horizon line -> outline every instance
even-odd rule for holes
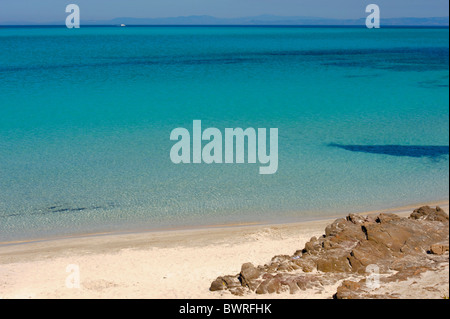
[[[336,24],[310,25],[280,24],[257,24],[253,25],[247,24],[133,24],[122,26],[119,24],[85,24],[80,27],[249,27],[247,28],[256,27],[277,27],[300,28],[329,28],[333,27],[338,28],[366,28],[366,25],[349,25],[341,24],[343,25]],[[32,24],[28,25],[24,24],[23,25],[15,24],[0,24],[0,28],[66,28],[66,24]],[[449,29],[450,25],[385,25],[381,24],[381,28],[432,28]]]
[[[261,26],[277,25],[282,26],[326,26],[349,25],[347,26],[358,25],[356,21],[364,21],[366,17],[352,18],[329,18],[309,16],[282,16],[267,14],[253,16],[247,16],[228,18],[222,18],[209,15],[196,15],[180,16],[158,17],[154,18],[148,17],[139,18],[133,17],[116,17],[108,19],[81,19],[81,23],[86,22],[85,26],[104,25],[102,26],[112,25],[112,26],[126,22],[122,22],[117,20],[135,20],[135,22],[129,22],[128,26],[153,26],[151,25],[161,26],[165,25],[169,26],[202,25],[240,26],[238,25]],[[443,19],[450,20],[450,16],[411,17],[399,17],[383,18],[382,21],[405,20],[421,20],[425,23],[416,25],[418,26],[450,26],[449,20],[447,23],[440,21],[436,24],[429,20]],[[50,26],[65,25],[64,20],[58,21],[51,21],[43,22],[10,20],[8,21],[0,22],[0,26]],[[175,20],[192,19],[195,18],[206,18],[213,19],[224,22],[222,23],[210,21],[210,23],[203,23],[199,21],[196,23],[177,23],[173,21],[166,23],[157,23],[158,20]],[[301,24],[302,20],[307,22],[323,20],[324,24]],[[279,21],[275,20],[268,20],[264,21],[265,17],[279,18]],[[413,23],[407,23],[403,26],[415,26]],[[250,19],[256,19],[258,18],[263,19],[262,21],[253,21]],[[137,23],[144,20],[150,20],[146,23]],[[387,24],[390,26],[396,26],[396,24]],[[153,19],[156,23],[149,22]],[[230,22],[234,20],[238,23]],[[339,24],[339,20],[344,23]],[[351,23],[355,24],[347,24],[343,22]],[[295,23],[296,20],[301,23]],[[331,20],[336,23],[330,23]],[[402,24],[397,25],[402,27]]]

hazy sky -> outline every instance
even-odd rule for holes
[[[439,17],[448,16],[449,6],[449,0],[67,0],[0,0],[0,23],[11,21],[45,22],[64,21],[66,16],[65,9],[66,5],[72,3],[79,5],[82,20],[101,20],[119,17],[132,17],[143,18],[168,17],[194,15],[210,15],[218,17],[241,17],[268,14],[287,16],[308,16],[332,18],[357,18],[366,17],[365,8],[367,4],[374,3],[380,6],[382,17],[386,18],[397,17]]]

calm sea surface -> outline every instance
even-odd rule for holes
[[[386,29],[372,30],[360,28],[180,27],[100,28],[0,28],[0,241],[56,236],[98,231],[131,230],[257,221],[279,222],[309,219],[449,198],[449,29]],[[279,169],[275,175],[258,175],[259,164],[203,164],[175,165],[170,160],[169,153],[173,143],[169,138],[171,130],[177,127],[192,129],[192,120],[201,119],[203,127],[279,128]]]

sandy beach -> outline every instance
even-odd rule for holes
[[[290,255],[302,248],[311,237],[322,235],[326,226],[335,219],[328,219],[301,223],[239,226],[126,234],[111,234],[83,236],[69,238],[0,245],[0,298],[199,298],[238,298],[226,291],[220,292],[209,292],[210,283],[220,275],[239,273],[242,264],[248,262],[258,265],[267,263],[275,255],[286,254]],[[403,291],[403,296],[415,298],[419,296],[426,297],[448,296],[448,264],[439,271],[442,273],[425,274],[409,282],[397,283],[380,289]],[[339,283],[317,293],[311,292],[294,294],[284,293],[259,296],[253,294],[239,298],[331,298]],[[80,279],[80,288],[67,288],[66,281],[74,264],[79,269]],[[409,207],[397,208],[385,211],[407,216],[420,204]],[[449,208],[447,201],[429,205],[440,205],[447,213]],[[363,213],[372,214],[382,211]]]

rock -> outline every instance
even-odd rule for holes
[[[274,257],[273,257],[271,261],[275,263],[280,263],[291,260],[292,257],[288,255],[278,255]]]
[[[260,275],[260,271],[251,263],[246,263],[242,265],[240,274],[242,278],[249,281],[258,278]]]
[[[242,265],[240,274],[238,278],[241,283],[244,287],[247,286],[250,290],[255,291],[259,284],[259,282],[255,280],[260,277],[261,273],[261,271],[255,267],[252,263],[246,263]]]
[[[433,244],[430,249],[431,254],[442,255],[446,252],[449,251],[449,245],[447,244]]]
[[[305,258],[301,259],[298,259],[294,261],[295,264],[299,266],[302,270],[303,272],[308,273],[313,271],[317,268],[315,263],[311,260],[309,260]]]
[[[384,264],[385,263],[380,261],[386,260],[392,256],[388,248],[386,247],[380,246],[376,243],[371,241],[360,243],[352,250],[347,258],[349,263],[351,267],[351,271],[356,273],[365,274],[367,266],[372,264],[376,264],[384,270],[385,270],[389,267]]]
[[[323,258],[318,259],[316,263],[318,272],[319,271],[326,272],[347,272],[351,271],[351,266],[349,263],[347,258],[343,258],[343,257],[337,254],[335,255],[331,255],[331,254]]]
[[[308,289],[316,288],[321,287],[321,283],[318,277],[317,276],[299,275],[301,276],[297,276],[292,280],[299,289],[304,291]]]
[[[303,252],[305,254],[316,254],[320,251],[321,245],[321,244],[316,237],[312,237],[309,242],[306,243]]]
[[[330,225],[326,227],[325,232],[325,237],[329,237],[334,236],[338,234],[345,228],[346,224],[346,220],[344,219],[338,219]]]
[[[243,264],[239,275],[218,277],[211,285],[211,291],[228,289],[232,294],[241,295],[246,291],[261,294],[287,291],[291,293],[311,289],[323,289],[323,285],[334,285],[340,280],[354,276],[367,276],[367,266],[377,265],[380,274],[387,274],[383,279],[388,281],[403,280],[418,275],[424,271],[436,268],[441,263],[448,262],[448,258],[442,255],[448,250],[449,226],[448,216],[440,207],[432,208],[425,206],[413,211],[409,218],[402,218],[394,214],[379,214],[374,217],[367,217],[351,214],[344,218],[338,219],[326,227],[324,236],[313,237],[306,243],[304,248],[297,250],[293,256],[283,255],[274,256],[269,264],[256,267],[250,263]],[[343,282],[336,293],[335,298],[359,298],[363,296],[370,298],[397,298],[393,295],[385,296],[376,295],[366,291],[364,282],[356,283],[348,280]],[[393,275],[388,274],[393,271],[397,272]]]
[[[449,221],[449,217],[438,205],[435,209],[428,207],[430,206],[423,206],[413,211],[413,212],[410,216],[411,219],[421,220],[438,221],[444,222]]]
[[[356,299],[354,295],[354,292],[361,289],[361,285],[358,283],[353,281],[347,280],[346,280],[342,282],[342,283],[338,288],[336,293],[333,297],[336,299]]]
[[[237,276],[225,276],[221,278],[225,283],[226,287],[231,288],[239,287],[241,286],[241,282],[239,280]]]
[[[379,223],[369,224],[365,226],[367,236],[367,240],[377,244],[381,250],[385,247],[392,252],[400,252],[400,250],[403,246],[413,234],[410,228],[405,227],[401,226],[403,225],[390,223],[386,224],[386,221],[382,221]],[[399,219],[390,219],[391,222]]]
[[[233,294],[237,296],[244,296],[244,295],[246,292],[245,288],[241,287],[237,287],[239,288],[234,288],[232,291]]]
[[[380,213],[375,220],[376,222],[380,224],[389,223],[393,221],[397,221],[401,219],[398,215],[392,214]]]
[[[281,287],[281,280],[277,277],[272,277],[270,278],[265,280],[260,284],[256,290],[257,295],[258,294],[264,294],[269,293],[269,294],[273,293],[277,293],[280,291]]]
[[[300,268],[298,265],[290,261],[285,261],[278,266],[277,271],[280,272],[291,272]]]
[[[217,279],[213,281],[210,287],[210,291],[218,291],[225,290],[228,288],[226,283],[223,279],[222,277],[218,277]]]

